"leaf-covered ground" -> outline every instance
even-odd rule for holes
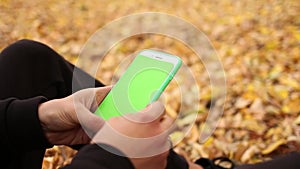
[[[227,156],[239,163],[253,163],[268,160],[279,154],[300,150],[300,6],[300,2],[296,0],[262,0],[258,1],[248,0],[239,1],[231,0],[178,0],[174,1],[132,0],[122,1],[100,0],[71,0],[67,1],[51,0],[38,1],[32,0],[23,1],[17,0],[1,0],[0,5],[0,49],[19,39],[28,38],[44,42],[53,48],[74,64],[84,44],[93,33],[107,23],[122,16],[135,13],[152,11],[172,14],[180,17],[192,23],[206,34],[215,48],[225,68],[227,88],[226,102],[222,118],[213,135],[203,144],[198,143],[199,133],[209,109],[209,102],[213,99],[210,93],[208,77],[202,64],[190,49],[178,41],[159,35],[149,35],[133,37],[124,41],[110,51],[106,60],[97,77],[109,85],[114,69],[117,65],[112,58],[117,56],[121,58],[139,49],[155,47],[169,51],[183,58],[195,75],[201,91],[200,112],[196,122],[190,133],[175,149],[192,160],[201,157],[210,157]],[[57,146],[46,151],[43,168],[54,168],[68,163],[76,152],[68,147],[64,146]],[[167,110],[170,115],[175,117],[180,105],[177,100],[169,99]],[[181,120],[181,125],[189,123],[189,113]],[[166,97],[175,98],[179,95],[175,92],[169,92]],[[183,133],[177,132],[174,137],[179,137]],[[171,91],[172,87],[166,91]]]

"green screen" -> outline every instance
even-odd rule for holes
[[[107,120],[112,117],[118,116],[129,113],[133,113],[139,111],[143,109],[150,103],[158,98],[168,83],[172,79],[172,75],[170,73],[174,66],[172,63],[167,62],[154,59],[140,55],[138,55],[133,61],[119,80],[113,87],[111,91],[107,95],[98,108],[95,113],[100,116],[104,119]]]

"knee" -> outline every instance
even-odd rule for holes
[[[18,56],[25,55],[34,55],[42,53],[46,53],[52,50],[47,46],[44,44],[43,43],[32,40],[26,39],[21,39],[23,40],[19,40],[7,47],[7,51],[8,50],[13,53],[18,52]]]
[[[20,50],[29,51],[33,51],[37,49],[38,48],[42,48],[40,47],[44,48],[47,46],[39,42],[33,40],[25,39],[21,39],[23,40],[19,40],[15,42],[10,45],[5,49],[3,50],[9,50],[16,51]]]
[[[41,42],[33,41],[35,40],[26,39],[23,39],[19,40],[13,43],[12,46],[24,46],[25,45],[30,46],[39,44]]]
[[[41,60],[39,59],[47,60],[55,58],[53,56],[59,55],[56,52],[48,46],[42,43],[32,40],[27,39],[23,39],[17,41],[10,45],[1,52],[1,59],[7,59],[11,60],[11,61],[15,59],[19,62],[33,60]]]

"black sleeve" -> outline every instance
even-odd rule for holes
[[[110,152],[119,152],[115,154],[122,154],[121,152],[114,148],[108,145],[102,144],[100,148],[97,144],[93,144],[91,145],[87,145],[81,149],[79,151],[70,164],[60,169],[83,169],[81,168],[90,169],[121,169],[119,168],[126,169],[134,169],[134,167],[130,160],[127,157],[121,156],[116,155]],[[172,150],[170,150],[170,153],[167,159],[168,163],[166,169],[188,169],[188,164],[184,158],[176,153]],[[101,148],[102,147],[104,147],[105,145],[105,149]],[[112,151],[107,151],[109,149]]]
[[[167,161],[167,165],[166,169],[188,169],[189,167],[189,166],[186,160],[181,156],[175,152],[173,151],[175,150],[171,149],[168,156]]]
[[[90,144],[92,145],[87,145],[80,149],[70,164],[60,169],[114,169],[134,169],[134,167],[130,160],[126,157],[117,155],[105,150],[109,149],[115,152],[119,152],[116,154],[123,154],[116,149],[108,145],[102,144],[100,148],[100,146],[96,144]],[[104,150],[102,147],[105,146]]]
[[[40,122],[38,116],[38,106],[41,102],[45,102],[47,100],[43,97],[36,97],[29,99],[23,100],[19,100],[15,98],[11,98],[4,100],[0,100],[0,144],[6,151],[15,150],[23,151],[30,150],[46,148],[51,146],[45,137],[41,127]]]

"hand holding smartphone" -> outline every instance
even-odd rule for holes
[[[104,99],[97,109],[95,113],[101,117],[105,120],[107,120],[113,117],[120,116],[125,114],[137,112],[145,108],[149,104],[157,100],[166,87],[175,75],[182,63],[182,60],[178,57],[173,55],[158,51],[150,50],[143,50],[136,56],[125,72]]]

